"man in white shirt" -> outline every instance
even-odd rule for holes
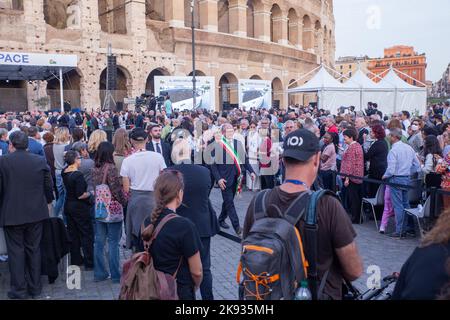
[[[153,209],[154,205],[153,190],[154,192],[154,184],[158,176],[166,167],[163,156],[159,153],[146,150],[146,144],[148,140],[147,132],[141,128],[134,128],[130,134],[130,138],[136,152],[123,160],[120,174],[123,179],[123,187],[125,192],[130,194],[127,210],[126,222],[127,244],[127,248],[137,247],[137,243],[141,225],[145,218],[149,216]]]
[[[399,185],[410,186],[410,176],[414,173],[418,172],[420,168],[420,163],[415,152],[414,151],[411,146],[401,141],[402,135],[402,130],[398,128],[390,129],[390,136],[389,136],[392,146],[387,158],[388,166],[382,180],[387,180],[391,183]],[[414,236],[414,223],[405,214],[404,210],[410,208],[408,194],[408,189],[405,188],[391,187],[391,198],[394,209],[396,220],[396,232],[390,235],[392,238],[400,238],[404,236]],[[408,221],[404,222],[405,218]]]

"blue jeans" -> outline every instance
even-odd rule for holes
[[[414,231],[413,221],[407,216],[405,217],[405,213],[404,210],[410,208],[409,200],[408,195],[408,189],[402,189],[395,187],[391,187],[391,199],[395,214],[396,220],[396,233],[401,233],[410,231]],[[391,177],[389,182],[402,185],[410,185],[411,182],[409,177]],[[405,227],[405,219],[406,217],[406,230]]]
[[[119,246],[122,230],[122,222],[110,223],[105,223],[97,221],[96,226],[94,250],[94,280],[99,281],[107,279],[111,275],[112,282],[120,282],[120,269]],[[109,263],[110,274],[108,273],[105,265],[104,248],[107,239],[108,243]]]
[[[61,171],[56,171],[55,177],[56,179],[56,185],[58,193],[58,198],[55,204],[54,211],[55,218],[56,217],[65,217],[64,214],[64,207],[66,192],[61,174]]]

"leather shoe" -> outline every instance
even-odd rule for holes
[[[231,227],[224,221],[220,221],[219,224],[221,228],[225,229],[229,229]]]

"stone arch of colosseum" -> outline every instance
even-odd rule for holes
[[[219,100],[220,110],[223,110],[223,106],[227,104],[233,105],[238,104],[238,78],[232,73],[225,73],[220,77],[219,82]]]
[[[145,89],[145,93],[149,94],[151,93],[155,93],[155,86],[154,88],[155,82],[155,76],[168,76],[171,74],[170,73],[166,68],[162,67],[163,68],[157,68],[153,70],[149,73],[147,78],[146,81]]]
[[[200,70],[196,69],[196,76],[206,76],[206,73]],[[193,71],[192,71],[188,73],[187,76],[193,76]]]
[[[261,76],[257,75],[252,75],[250,78],[250,79],[255,80],[263,80]]]
[[[130,87],[132,76],[128,69],[121,65],[117,65],[117,76],[116,89],[111,92],[116,103],[119,102],[123,102],[124,98],[128,97],[131,92]],[[107,74],[107,70],[108,69],[104,68],[100,75],[99,86],[99,90],[100,104],[103,105],[106,94],[106,90],[107,88],[106,84]]]
[[[11,9],[0,10],[0,46],[10,51],[74,54],[79,57],[79,68],[84,73],[80,80],[81,103],[84,108],[98,108],[101,103],[101,95],[95,90],[100,90],[100,76],[106,64],[107,44],[112,43],[113,52],[118,58],[118,64],[126,68],[129,72],[120,71],[122,82],[121,89],[127,97],[132,97],[153,90],[147,80],[153,69],[163,68],[171,75],[188,75],[191,71],[191,30],[185,27],[190,25],[190,0],[142,0],[138,1],[118,0],[0,0],[1,3],[9,3],[16,11],[11,14]],[[234,75],[236,79],[258,75],[261,79],[272,81],[276,77],[284,84],[313,69],[321,61],[333,65],[335,46],[332,1],[304,0],[196,0],[196,15],[194,21],[197,43],[197,68],[207,76],[214,76],[216,80],[216,104],[218,108],[223,100],[219,90],[221,79],[226,71]],[[58,8],[76,6],[79,10],[80,28],[63,27],[68,14]],[[224,94],[231,103],[236,102],[230,88]],[[28,98],[29,109],[33,108],[31,101],[39,96],[30,94]],[[275,98],[284,106],[287,102],[284,95]],[[235,79],[225,77],[221,80],[225,84],[233,83]],[[48,4],[54,4],[52,12]]]
[[[280,105],[284,100],[284,89],[282,81],[279,77],[275,77],[272,81],[272,102],[274,107],[276,107]]]
[[[64,100],[70,102],[72,108],[81,108],[81,85],[83,77],[82,71],[78,68],[70,71],[63,75],[63,86]],[[52,108],[58,109],[60,105],[60,83],[58,78],[55,77],[47,81],[46,89],[47,95],[50,99],[50,103]]]

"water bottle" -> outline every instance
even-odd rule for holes
[[[305,281],[301,281],[300,286],[296,291],[295,294],[294,300],[304,300],[302,301],[312,300],[312,296],[310,291],[308,287],[308,282],[304,280]]]

